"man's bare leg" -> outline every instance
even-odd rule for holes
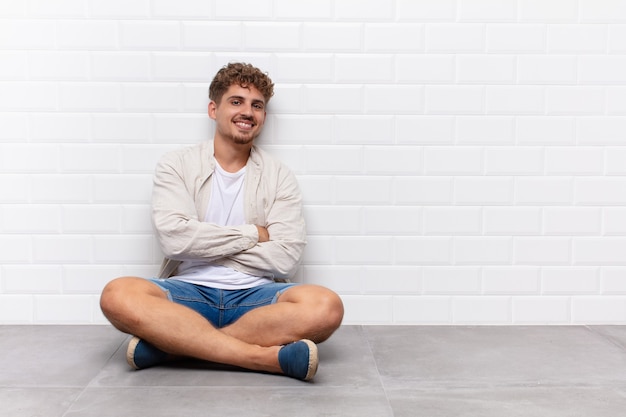
[[[344,313],[342,301],[335,293],[323,287],[312,285],[298,285],[288,289],[281,294],[277,303],[255,309],[247,313],[234,323],[219,330],[229,335],[245,342],[263,346],[271,346],[280,345],[302,339],[309,339],[316,343],[320,343],[327,339],[340,326]]]
[[[278,358],[279,346],[261,346],[244,342],[213,327],[209,321],[191,309],[169,301],[163,291],[155,284],[141,278],[125,277],[113,281],[106,286],[101,296],[101,306],[105,315],[114,326],[123,332],[131,334],[148,341],[157,348],[174,355],[192,357],[204,360],[237,366],[253,370],[282,373]]]

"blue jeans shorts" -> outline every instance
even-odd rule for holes
[[[163,279],[153,278],[148,280],[159,286],[166,294],[169,300],[188,307],[200,314],[212,323],[215,327],[220,328],[233,323],[246,313],[256,308],[276,303],[280,294],[298,284],[292,283],[270,283],[246,289],[226,290],[207,287],[172,279]]]

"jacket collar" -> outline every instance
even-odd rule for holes
[[[208,140],[200,143],[200,151],[202,168],[201,181],[204,182],[212,175],[215,170],[216,161],[214,155],[214,144],[213,140]],[[251,149],[250,156],[246,164],[247,168],[254,167],[253,170],[258,170],[262,164],[262,157],[258,148],[254,144]]]

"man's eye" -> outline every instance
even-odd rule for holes
[[[239,105],[240,103],[240,101],[238,100],[234,100],[230,103],[234,105]]]
[[[261,110],[263,109],[263,105],[261,104],[256,104],[253,106],[257,109]]]

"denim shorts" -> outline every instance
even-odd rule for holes
[[[173,279],[163,279],[153,278],[148,280],[159,286],[166,294],[169,300],[188,307],[200,314],[212,323],[215,327],[220,328],[233,323],[246,313],[256,308],[276,303],[280,294],[298,284],[292,283],[269,283],[246,289],[228,290],[207,287]]]

